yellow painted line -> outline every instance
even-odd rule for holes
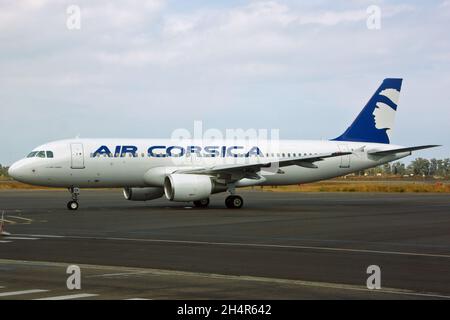
[[[13,224],[17,224],[17,222],[4,219],[2,220],[0,220],[0,223],[2,221],[6,223]]]

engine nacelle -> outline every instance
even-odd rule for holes
[[[163,188],[153,187],[144,187],[142,188],[124,188],[123,190],[124,196],[127,200],[136,201],[144,201],[156,199],[162,197],[164,193],[164,189]]]
[[[213,190],[213,184],[210,177],[205,175],[185,174],[171,174],[166,177],[164,183],[164,192],[168,200],[175,201],[194,201],[209,198]]]

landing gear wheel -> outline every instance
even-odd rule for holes
[[[67,204],[67,208],[70,210],[77,210],[79,206],[78,202],[76,201],[69,201]]]
[[[242,207],[243,205],[243,201],[242,197],[235,195],[231,195],[227,197],[225,201],[226,207],[232,209],[238,209]]]
[[[77,210],[79,206],[78,201],[78,197],[80,193],[80,191],[78,187],[71,187],[69,188],[68,188],[70,193],[71,193],[72,200],[67,203],[67,208],[72,211]]]
[[[205,208],[208,207],[210,201],[208,197],[207,199],[198,200],[193,202],[195,207],[201,208]]]

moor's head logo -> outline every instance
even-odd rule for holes
[[[394,127],[395,114],[399,98],[400,91],[393,89],[383,89],[379,94],[379,96],[383,96],[387,98],[389,102],[389,104],[379,101],[377,102],[375,107],[373,113],[375,124],[375,128],[381,130],[385,129],[389,139],[390,140],[391,131]]]

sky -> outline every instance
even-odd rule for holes
[[[7,165],[23,157],[35,147],[46,142],[73,137],[90,138],[114,137],[135,138],[169,138],[174,130],[180,128],[193,129],[195,120],[202,120],[204,129],[278,129],[281,139],[329,139],[339,136],[351,123],[384,78],[397,77],[404,79],[396,120],[391,142],[399,145],[443,144],[440,148],[417,152],[415,156],[444,158],[450,156],[450,0],[430,1],[319,0],[314,2],[282,0],[269,1],[147,0],[113,1],[63,0],[0,0],[0,164]],[[372,12],[366,10],[375,5],[380,11],[379,28],[367,28]],[[72,4],[80,9],[79,28],[68,27],[74,11],[67,11]]]

